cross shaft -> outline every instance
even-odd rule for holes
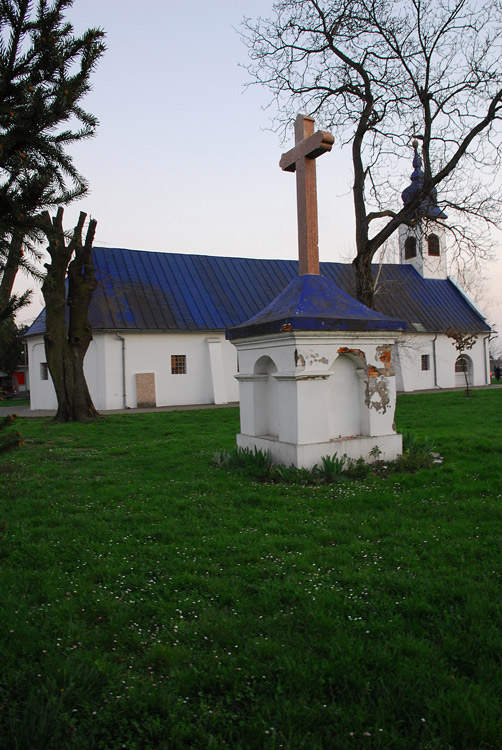
[[[285,171],[296,172],[299,264],[299,274],[319,274],[318,226],[317,207],[316,171],[315,159],[322,154],[330,151],[334,142],[334,137],[329,132],[321,131],[314,132],[314,119],[299,113],[295,122],[295,147],[282,156],[279,165]]]

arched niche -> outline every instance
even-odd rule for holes
[[[361,401],[361,380],[359,376],[365,365],[363,358],[355,354],[344,353],[338,355],[330,368],[333,374],[329,382],[329,401],[330,435],[332,439],[350,437],[362,434]]]
[[[254,392],[255,426],[255,434],[258,436],[278,437],[278,417],[279,413],[278,406],[278,385],[277,381],[272,374],[277,372],[277,368],[273,360],[268,356],[262,356],[256,361],[253,372],[255,377],[253,386]]]
[[[469,387],[473,382],[473,361],[467,354],[462,354],[455,360],[455,387],[466,387],[466,380]]]

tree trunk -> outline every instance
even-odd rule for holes
[[[85,422],[95,420],[99,415],[93,404],[84,375],[84,358],[92,337],[92,330],[86,317],[93,292],[97,285],[92,258],[92,247],[97,221],[90,221],[85,242],[82,246],[81,234],[86,215],[81,213],[71,241],[66,245],[62,224],[63,209],[59,209],[47,230],[49,241],[48,249],[52,263],[46,265],[47,273],[42,289],[46,305],[46,332],[44,337],[47,361],[56,392],[58,405],[55,421],[60,422],[76,421]],[[68,271],[68,295],[65,282]],[[67,329],[66,314],[67,306],[69,310]],[[73,253],[75,258],[70,263]]]
[[[368,253],[364,254],[361,253],[355,257],[352,263],[354,269],[356,285],[355,298],[369,308],[373,308],[374,286],[374,282],[371,264],[372,258]]]
[[[9,316],[8,308],[10,308],[9,302],[12,294],[12,289],[19,266],[22,255],[22,246],[23,238],[22,234],[16,233],[12,237],[8,254],[3,268],[2,277],[0,283],[0,312],[6,311],[4,317]]]
[[[96,419],[99,415],[93,404],[84,375],[83,366],[84,357],[81,352],[73,350],[66,341],[66,332],[63,340],[58,336],[45,335],[45,342],[48,365],[57,395],[58,407],[54,421],[64,423],[71,421],[86,422]]]

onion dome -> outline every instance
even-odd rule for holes
[[[425,176],[422,167],[422,160],[418,152],[418,142],[413,140],[414,153],[413,164],[414,170],[411,176],[411,184],[402,193],[402,200],[405,207],[413,198],[416,194],[423,186]],[[428,196],[423,200],[415,210],[414,215],[416,219],[426,218],[435,219],[446,219],[447,215],[442,211],[437,202],[437,191],[434,186],[430,191]]]

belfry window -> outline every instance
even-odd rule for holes
[[[437,234],[431,234],[427,237],[428,251],[429,256],[440,256],[440,247],[439,238]]]
[[[413,236],[408,236],[405,241],[404,248],[405,252],[404,256],[405,260],[410,259],[416,257],[416,238]]]

